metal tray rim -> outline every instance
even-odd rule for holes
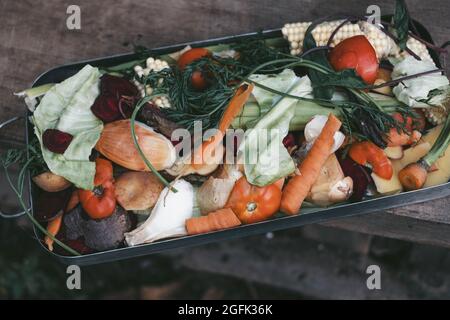
[[[329,220],[349,217],[397,207],[405,205],[405,201],[395,201],[404,199],[408,205],[450,196],[450,182],[441,185],[428,188],[375,198],[353,203],[347,203],[327,208],[320,208],[316,211],[305,214],[300,214],[292,216],[285,216],[249,225],[244,225],[231,229],[204,234],[168,239],[152,243],[131,247],[126,247],[78,256],[66,256],[50,252],[40,241],[41,245],[47,253],[65,264],[88,265],[138,257],[167,250],[204,244],[224,240],[232,239],[272,231],[276,231]],[[236,39],[254,36],[262,34],[266,37],[279,35],[281,28],[255,32],[246,33],[235,36],[227,36],[211,39],[188,42],[160,47],[153,49],[155,53],[167,51],[174,51],[187,45],[195,46],[200,45],[204,46],[227,42],[231,42]],[[133,57],[133,52],[125,53],[73,62],[51,68],[39,75],[33,82],[33,87],[37,84],[46,76],[61,69],[74,67],[89,63],[99,63],[103,61]],[[30,203],[33,211],[33,196],[30,179],[29,187]],[[28,144],[29,132],[29,124],[27,120],[26,131],[26,139]],[[38,235],[35,227],[35,234]]]

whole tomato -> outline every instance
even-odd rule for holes
[[[331,64],[336,71],[341,71],[345,69],[355,69],[356,73],[368,84],[373,84],[377,78],[379,64],[375,49],[373,47],[364,35],[359,35],[357,36],[351,37],[344,40],[334,47],[329,54],[329,60]]]
[[[272,216],[279,210],[282,194],[279,183],[275,183],[264,187],[260,187],[252,185],[247,181],[245,177],[241,177],[236,183],[231,193],[225,206],[227,208],[231,208],[242,223],[247,224],[253,223],[265,220]]]
[[[95,186],[93,190],[78,190],[78,197],[83,208],[92,219],[101,219],[109,217],[114,211],[116,206],[116,202],[113,179],[113,169],[112,164],[109,160],[98,158],[96,160],[96,172],[94,180],[94,184]]]

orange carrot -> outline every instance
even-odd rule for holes
[[[76,189],[72,194],[66,206],[65,211],[60,213],[57,217],[48,223],[47,227],[47,231],[54,236],[56,236],[61,228],[62,220],[64,213],[64,212],[68,212],[75,208],[78,204],[79,202],[78,193]],[[44,241],[50,251],[53,251],[53,246],[54,240],[49,237],[50,236],[45,236]]]
[[[338,131],[341,126],[341,122],[332,114],[330,114],[324,127],[305,158],[300,164],[298,168],[300,173],[291,179],[283,191],[280,210],[283,212],[292,215],[298,213],[302,203],[307,196],[312,186],[317,179],[320,173],[320,170],[330,155],[331,153],[334,142],[334,134]]]
[[[191,163],[192,168],[197,169],[203,166],[208,163],[214,163],[214,161],[208,161],[210,157],[206,153],[205,151],[215,150],[217,146],[221,143],[226,131],[229,127],[234,119],[239,113],[242,109],[249,97],[253,89],[253,84],[244,84],[236,90],[236,93],[230,101],[218,125],[218,131],[212,136],[208,140],[204,141],[200,147],[194,151]]]
[[[393,169],[391,161],[388,158],[384,151],[372,142],[370,141],[360,141],[352,144],[350,148],[348,153],[351,159],[357,163],[361,165],[365,165],[370,164],[374,173],[383,178],[388,180],[392,178],[393,173]]]
[[[239,226],[241,223],[233,211],[229,208],[224,208],[216,211],[212,212],[205,216],[191,218],[186,221],[186,228],[189,235],[199,234],[204,233],[231,228],[234,227]]]
[[[274,183],[276,186],[280,188],[280,190],[282,190],[285,180],[284,176],[283,178],[281,178],[275,182]]]
[[[249,98],[254,86],[253,84],[245,84],[238,88],[235,94],[229,103],[220,121],[218,126],[218,130],[223,134],[225,134],[225,132],[229,127],[234,119],[240,112],[248,99]]]
[[[421,133],[419,131],[415,130],[414,130],[410,133],[403,132],[399,132],[396,128],[391,128],[387,136],[387,142],[389,147],[410,145],[415,143],[419,141],[421,137]]]
[[[63,215],[62,212],[58,216],[49,222],[47,226],[47,230],[51,235],[56,236],[60,229],[62,222]],[[53,251],[53,246],[54,240],[49,237],[50,236],[45,236],[44,241],[50,251]]]
[[[422,188],[426,181],[427,177],[427,169],[419,163],[412,163],[407,166],[400,171],[398,177],[403,187],[407,190],[416,190]]]

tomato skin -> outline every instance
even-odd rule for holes
[[[78,189],[78,197],[83,208],[92,219],[101,219],[109,217],[114,211],[116,207],[116,200],[114,191],[113,174],[113,169],[112,164],[109,160],[98,158],[96,161],[96,172],[94,182],[95,187],[94,191]]]
[[[206,88],[207,86],[207,82],[204,76],[202,71],[198,70],[197,70],[193,72],[191,76],[191,85],[197,90],[202,90]]]
[[[227,208],[231,208],[235,213],[241,222],[245,224],[249,224],[259,222],[267,219],[277,212],[280,206],[282,193],[280,187],[276,183],[263,187],[258,187],[250,184],[245,177],[241,177],[236,183],[225,206]]]
[[[377,56],[374,48],[373,47],[364,35],[358,35],[344,40],[334,47],[329,54],[329,60],[331,64],[336,71],[341,71],[345,69],[355,69],[357,74],[368,84],[373,84],[377,78],[379,65]]]
[[[178,67],[182,72],[186,67],[186,66],[193,62],[202,58],[211,56],[211,52],[204,48],[194,48],[187,51],[181,55],[177,62]],[[197,70],[192,73],[191,79],[191,83],[193,87],[197,90],[202,90],[207,87],[207,82],[202,70]]]
[[[181,55],[177,62],[178,68],[183,71],[186,67],[188,65],[193,62],[202,58],[211,56],[211,52],[208,50],[204,48],[192,48]]]

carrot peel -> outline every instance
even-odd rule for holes
[[[186,221],[186,229],[189,235],[205,233],[220,230],[226,229],[238,226],[242,224],[233,211],[229,208],[224,208],[219,210],[212,212],[205,216],[191,218]]]
[[[303,202],[315,181],[316,181],[320,173],[320,170],[332,152],[332,147],[334,143],[334,134],[341,128],[341,123],[339,119],[332,114],[330,114],[324,127],[305,158],[300,164],[298,168],[301,173],[290,179],[283,191],[280,210],[288,215],[293,215],[298,213]]]

